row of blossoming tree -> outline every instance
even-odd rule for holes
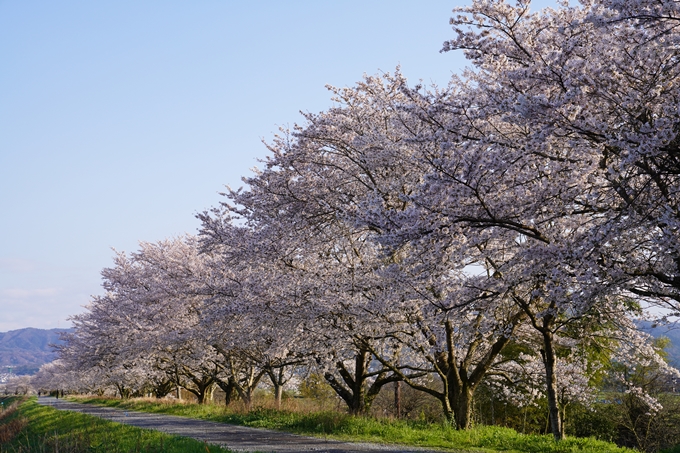
[[[267,382],[280,402],[283,388],[303,369],[317,368],[352,413],[366,412],[383,386],[397,381],[437,398],[443,414],[461,430],[470,427],[474,393],[483,383],[508,400],[524,402],[546,397],[551,431],[557,439],[563,438],[562,409],[569,401],[585,402],[594,398],[593,375],[616,362],[621,370],[655,364],[667,380],[679,377],[631,320],[653,306],[656,316],[676,317],[680,309],[680,31],[680,3],[668,0],[598,0],[531,13],[527,1],[475,0],[470,7],[457,8],[451,21],[457,37],[445,43],[443,51],[462,50],[472,66],[443,89],[409,85],[400,73],[366,78],[353,88],[331,89],[335,106],[318,114],[306,114],[304,123],[273,138],[262,170],[244,180],[245,189],[227,191],[223,205],[198,215],[203,224],[198,235],[141,244],[139,252],[116,254],[114,265],[103,272],[105,294],[94,298],[84,314],[77,315],[58,362],[42,374],[90,391],[113,385],[123,397],[143,390],[163,397],[178,385],[195,394],[201,403],[215,386],[250,406],[257,385]],[[653,412],[659,404],[619,373],[610,373],[610,382],[636,396]]]

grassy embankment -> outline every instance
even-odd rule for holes
[[[634,452],[613,444],[593,439],[570,438],[558,443],[549,435],[524,435],[508,428],[488,426],[480,426],[467,431],[458,431],[446,425],[414,421],[381,419],[365,417],[356,417],[332,411],[314,412],[260,408],[249,411],[228,408],[218,405],[201,405],[160,400],[139,399],[127,400],[96,398],[79,398],[74,401],[141,411],[176,415],[225,423],[277,430],[340,440],[388,443],[471,451],[489,452],[564,453],[580,452],[615,453]]]
[[[41,453],[54,452],[67,453],[102,452],[196,453],[215,453],[229,451],[215,446],[210,446],[194,440],[110,422],[94,417],[74,412],[58,411],[50,407],[38,405],[34,398],[29,399],[13,397],[0,399],[3,409],[0,409],[0,453]]]

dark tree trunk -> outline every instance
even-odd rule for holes
[[[545,370],[547,396],[549,409],[549,414],[548,421],[555,440],[559,441],[564,439],[559,405],[556,374],[556,367],[557,359],[554,347],[554,331],[557,320],[554,313],[556,306],[555,302],[551,302],[545,307],[541,307],[540,311],[548,313],[539,318],[535,314],[536,309],[528,302],[516,296],[515,301],[521,306],[530,319],[533,327],[541,334],[543,342],[543,348],[540,350]]]
[[[556,355],[554,350],[553,335],[549,329],[544,329],[540,332],[542,333],[544,346],[541,353],[545,368],[550,425],[553,435],[556,440],[561,440],[565,437],[562,428],[558,398],[556,371]],[[549,324],[549,320],[543,320]]]
[[[454,340],[454,330],[450,321],[445,321],[446,348],[438,351],[434,357],[427,357],[432,366],[432,371],[441,379],[443,390],[436,389],[415,381],[413,377],[406,374],[395,365],[372,351],[381,362],[393,372],[397,379],[401,380],[414,389],[428,393],[440,401],[443,413],[448,421],[455,421],[456,428],[461,430],[468,429],[471,423],[472,405],[475,390],[493,364],[495,360],[510,340],[511,334],[526,316],[523,311],[518,311],[509,320],[509,324],[499,329],[502,333],[485,353],[481,357],[475,358],[479,353],[478,349],[483,342],[481,335],[469,344],[465,355],[459,360],[456,355],[456,346]],[[432,347],[436,342],[436,337],[430,331],[427,335],[432,338]],[[482,319],[480,315],[476,322],[480,323]]]
[[[445,327],[447,339],[447,362],[442,368],[447,370],[446,383],[448,383],[448,406],[453,412],[457,429],[462,430],[470,429],[471,424],[472,406],[474,393],[477,388],[497,357],[510,340],[510,335],[501,335],[482,358],[478,360],[476,366],[472,367],[471,359],[475,354],[481,342],[480,338],[470,343],[466,355],[458,363],[455,353],[455,345],[453,341],[453,328],[450,321],[446,321]],[[518,312],[512,319],[511,328],[511,333],[524,317],[523,312]]]
[[[467,387],[458,394],[453,408],[455,417],[456,429],[462,430],[469,429],[471,424],[472,405],[474,388]]]
[[[131,389],[128,388],[123,385],[120,384],[116,384],[116,386],[120,395],[121,399],[129,399],[131,394]]]
[[[173,390],[174,383],[171,379],[166,381],[156,383],[153,388],[153,392],[154,396],[158,399],[162,398],[167,395]]]
[[[381,370],[377,372],[369,372],[369,365],[372,358],[372,354],[367,347],[360,347],[355,358],[355,365],[353,374],[346,368],[342,362],[338,362],[336,365],[338,372],[342,378],[342,382],[338,381],[332,373],[328,372],[324,374],[325,379],[334,390],[345,402],[348,408],[349,413],[353,415],[364,414],[368,412],[374,400],[379,393],[382,387],[388,383],[395,382],[401,379],[395,374],[386,375],[388,370]],[[367,385],[368,379],[375,376],[376,378],[370,386]]]
[[[190,392],[196,396],[198,404],[204,404],[206,396],[210,390],[215,381],[212,376],[202,376],[204,377],[189,376],[190,381],[193,383],[193,386],[183,386],[186,390]]]
[[[230,376],[227,381],[220,379],[216,380],[216,383],[225,394],[225,405],[228,406],[233,402],[235,396],[237,395],[236,390],[236,384],[234,378]]]
[[[263,370],[257,371],[254,366],[250,365],[245,366],[241,369],[237,379],[236,372],[237,367],[232,364],[231,368],[233,379],[237,393],[248,411],[251,409],[252,403],[252,395],[259,382],[265,373]]]

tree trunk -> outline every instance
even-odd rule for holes
[[[282,385],[276,385],[274,388],[274,392],[276,408],[280,410],[282,402],[283,386]]]
[[[216,380],[217,385],[220,387],[225,394],[225,406],[229,406],[233,401],[234,397],[236,394],[236,384],[234,380],[233,376],[230,376],[227,381],[220,379]]]
[[[242,389],[238,388],[237,389],[239,396],[245,407],[246,411],[250,411],[252,406],[252,395],[249,389],[245,389],[241,390]]]
[[[129,399],[131,394],[131,389],[128,388],[121,384],[116,384],[116,386],[120,395],[121,399]],[[16,395],[16,390],[15,393]],[[63,397],[63,392],[62,395]]]
[[[455,421],[456,429],[468,429],[471,423],[472,405],[474,392],[498,356],[510,340],[511,336],[507,334],[508,328],[511,335],[526,315],[520,309],[510,319],[509,325],[502,329],[503,332],[480,359],[476,359],[476,365],[473,359],[478,352],[478,348],[481,343],[481,337],[469,344],[466,352],[459,364],[456,355],[456,346],[454,340],[454,329],[450,320],[445,321],[446,349],[442,348],[435,352],[433,356],[425,356],[432,365],[432,371],[441,381],[441,390],[417,382],[407,375],[394,364],[383,358],[374,349],[372,352],[384,366],[388,367],[394,374],[396,379],[402,380],[413,389],[421,391],[431,395],[440,401],[443,414],[449,422]],[[476,322],[481,322],[481,315]]]
[[[194,387],[188,386],[187,385],[183,386],[186,390],[190,392],[196,396],[198,404],[201,405],[205,403],[206,396],[207,396],[214,382],[214,378],[211,376],[206,377],[206,376],[199,377],[193,376],[189,376],[191,382],[193,383]]]
[[[329,384],[343,400],[347,405],[349,413],[353,415],[361,414],[367,410],[365,399],[365,372],[370,354],[367,349],[361,348],[357,353],[355,357],[355,367],[353,375],[347,369],[341,361],[336,364],[338,371],[344,382],[344,384],[338,381],[332,373],[328,372],[323,375]]]
[[[369,365],[373,356],[368,346],[359,347],[355,360],[354,372],[352,374],[341,361],[336,364],[338,372],[342,378],[343,382],[338,381],[332,373],[328,372],[323,375],[333,389],[343,400],[347,405],[349,414],[358,415],[367,413],[382,387],[388,383],[395,382],[401,379],[398,374],[393,372],[388,376],[389,369],[382,369],[378,371],[369,372]],[[371,385],[367,387],[367,380],[372,377],[376,377]]]
[[[394,397],[395,401],[395,415],[397,419],[401,418],[401,381],[397,381],[396,383],[395,381]]]
[[[276,408],[280,410],[282,401],[283,387],[286,381],[285,376],[285,366],[280,366],[275,368],[271,367],[267,368],[266,372],[273,386]]]
[[[455,417],[456,429],[461,430],[469,429],[471,424],[472,405],[473,395],[473,389],[466,386],[456,397],[452,403]]]
[[[159,382],[155,384],[152,390],[153,395],[158,399],[162,398],[170,393],[173,389],[174,383],[170,380],[166,380],[168,381]]]
[[[207,400],[212,404],[214,401],[214,396],[215,386],[213,385],[211,385],[207,393]]]
[[[541,353],[545,367],[549,413],[550,426],[555,440],[562,440],[564,437],[561,420],[558,400],[557,381],[555,372],[556,370],[556,355],[554,349],[552,332],[547,329],[543,329],[542,333],[544,346]]]
[[[487,359],[487,364],[480,363],[475,371],[471,375],[468,370],[466,360],[461,360],[460,365],[457,362],[456,348],[453,337],[453,328],[449,319],[445,323],[447,349],[446,353],[441,353],[439,361],[439,368],[446,373],[444,382],[446,391],[445,397],[448,403],[445,407],[445,410],[452,411],[456,429],[461,430],[469,430],[472,410],[472,398],[475,389],[484,373],[478,371],[487,368],[490,363]],[[471,346],[469,352],[474,350]],[[450,416],[446,416],[450,421]]]
[[[233,400],[235,395],[237,395],[234,384],[230,382],[228,386],[224,388],[223,389],[225,393],[225,406],[229,406]]]

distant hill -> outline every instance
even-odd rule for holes
[[[0,374],[6,373],[8,365],[12,367],[12,373],[16,375],[30,375],[36,373],[43,364],[50,362],[56,358],[56,356],[49,344],[60,344],[59,333],[71,330],[69,329],[46,329],[26,328],[7,332],[0,332]],[[680,323],[663,326],[651,327],[653,323],[646,321],[640,321],[636,323],[640,329],[656,338],[663,336],[670,338],[671,344],[665,349],[669,354],[669,363],[680,370]]]
[[[666,349],[669,357],[669,363],[676,368],[680,369],[680,323],[676,323],[668,325],[663,325],[655,327],[652,327],[652,323],[648,321],[639,321],[637,324],[640,329],[656,338],[663,337],[667,337],[671,342]]]
[[[67,330],[65,329],[50,329],[50,330],[31,328],[26,328],[7,332],[0,332],[0,372],[6,372],[8,366],[12,366],[12,373],[18,375],[24,375],[33,374],[38,371],[41,365],[49,362],[55,359],[56,356],[49,344],[59,344],[59,333]]]

